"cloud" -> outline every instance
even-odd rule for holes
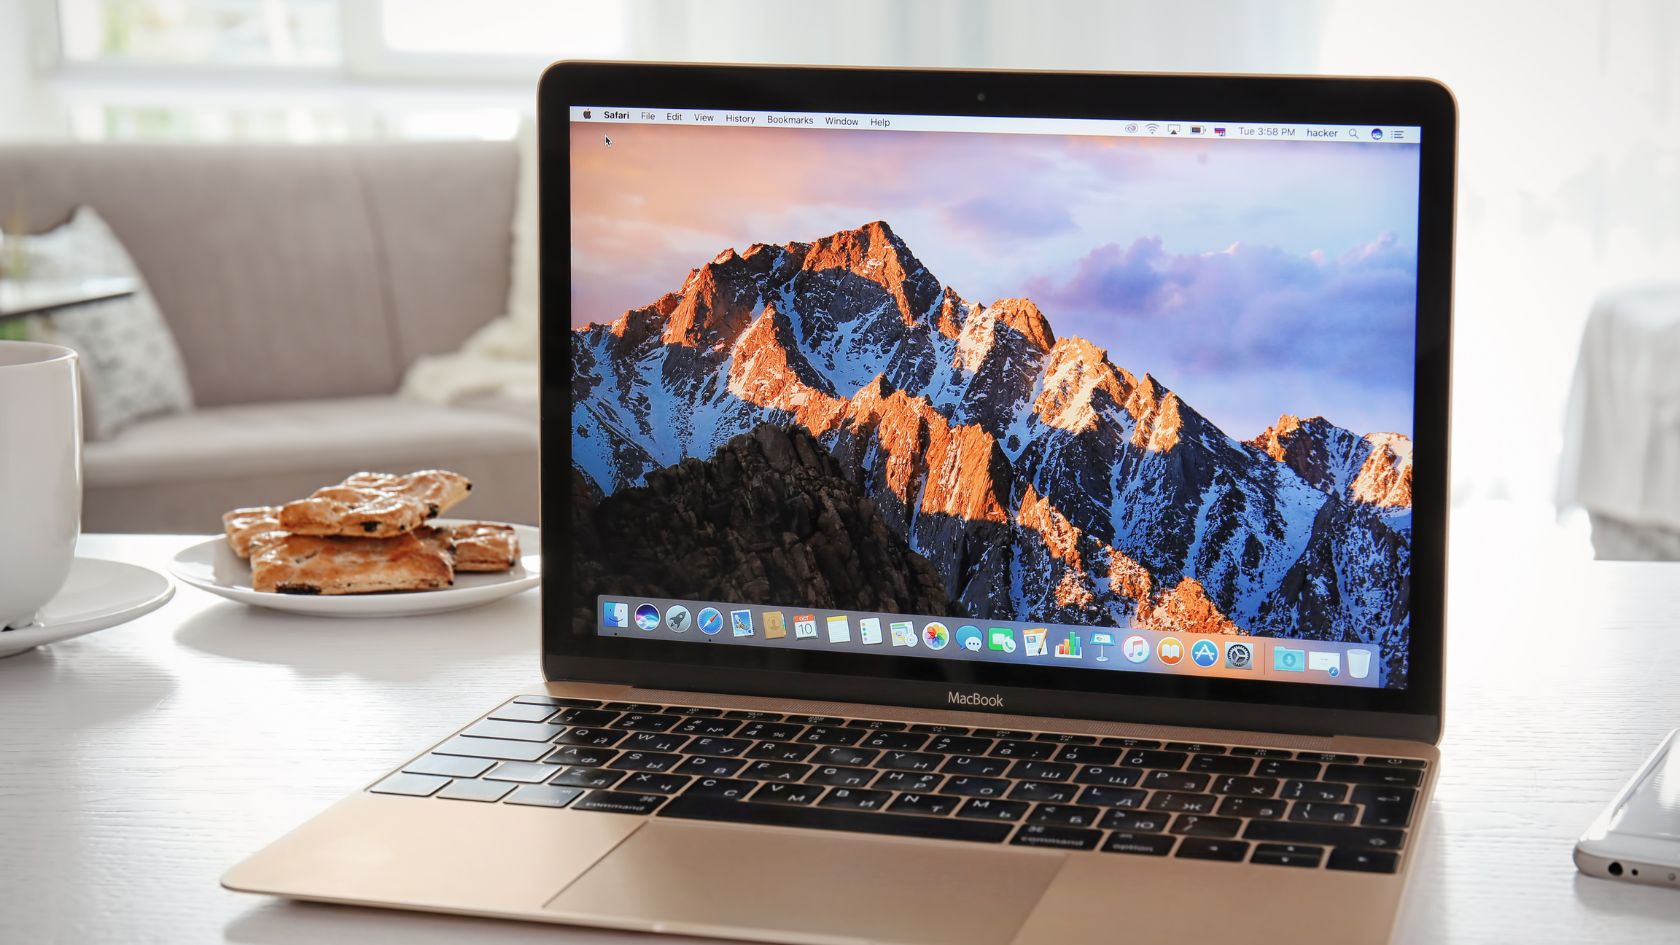
[[[981,195],[946,207],[942,214],[943,220],[954,229],[982,239],[995,239],[1002,235],[1014,239],[1050,236],[1075,230],[1075,222],[1065,202],[1048,199],[1034,199],[1025,195]]]

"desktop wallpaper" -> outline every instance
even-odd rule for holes
[[[1385,686],[1403,685],[1408,652],[1418,152],[1406,145],[574,123],[573,128],[572,462],[575,622],[592,631],[595,594],[629,594],[1378,644]]]

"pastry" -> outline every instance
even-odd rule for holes
[[[254,551],[286,535],[279,522],[280,507],[260,506],[232,510],[222,517],[229,546],[240,559],[248,559]]]
[[[474,522],[450,526],[449,530],[454,543],[455,565],[457,571],[470,572],[490,572],[511,570],[518,562],[520,551],[516,532],[512,526],[493,523]]]
[[[366,488],[414,497],[427,503],[432,517],[448,510],[465,499],[472,489],[471,481],[457,473],[444,470],[429,469],[416,471],[403,475],[369,472],[361,472],[347,478],[342,485],[353,488]]]
[[[251,559],[253,588],[258,591],[297,594],[338,595],[398,591],[418,591],[452,586],[453,572],[448,536],[435,529],[429,529],[388,538],[342,538],[289,535],[259,550]]]
[[[322,537],[333,536],[383,538],[403,534],[424,523],[431,515],[429,503],[409,495],[369,488],[338,486],[318,490],[308,498],[291,502],[282,507],[279,516],[279,525],[291,534]]]

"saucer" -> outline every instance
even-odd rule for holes
[[[175,587],[165,576],[136,565],[101,559],[78,557],[73,561],[67,581],[55,597],[40,609],[34,622],[23,627],[0,631],[0,658],[14,655],[44,644],[56,642],[124,623],[157,609],[173,597]]]
[[[521,562],[506,572],[457,572],[453,586],[434,590],[319,596],[258,592],[253,588],[250,564],[234,555],[225,538],[217,537],[186,547],[172,558],[171,573],[184,583],[231,600],[278,611],[328,617],[394,617],[441,613],[483,605],[538,586],[541,579],[541,531],[533,526],[513,525],[521,546]],[[464,520],[437,519],[431,525],[461,524]]]

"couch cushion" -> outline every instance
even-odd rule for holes
[[[516,158],[512,142],[332,146],[23,145],[0,147],[0,226],[40,232],[63,222],[79,203],[97,208],[132,254],[179,341],[198,404],[214,405],[390,393],[414,356],[450,350],[504,308],[508,283],[510,234]]]
[[[475,481],[473,495],[459,508],[459,515],[522,522],[537,521],[537,427],[531,420],[501,413],[424,405],[380,397],[212,408],[141,422],[108,441],[86,445],[84,459],[84,530],[91,531],[209,532],[219,530],[221,513],[236,506],[284,502],[363,469],[397,472],[430,467],[455,469]]]

